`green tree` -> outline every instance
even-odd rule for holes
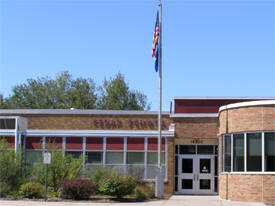
[[[149,110],[151,106],[147,103],[147,99],[146,95],[136,90],[130,90],[128,83],[125,82],[125,80],[124,76],[120,73],[119,73],[114,77],[116,78],[110,78],[108,81],[105,77],[104,83],[103,81],[103,86],[100,87],[100,96],[98,102],[98,108],[102,109],[117,110]]]
[[[12,90],[12,93],[9,97],[5,98],[0,93],[0,109],[66,109],[70,108],[83,109],[98,109],[121,110],[149,110],[151,105],[147,103],[147,96],[139,91],[137,90],[131,90],[123,75],[119,73],[114,77],[116,78],[105,79],[102,86],[97,87],[92,78],[78,78],[74,79],[67,71],[59,73],[54,79],[47,76],[45,77],[34,79],[28,79],[25,83],[14,86]]]
[[[58,74],[54,80],[48,77],[37,78],[37,80],[33,79],[27,79],[27,82],[16,86],[12,89],[13,94],[8,98],[6,100],[9,108],[15,108],[46,109],[66,109],[70,108],[85,109],[92,109],[96,108],[96,102],[97,98],[96,91],[96,87],[94,81],[90,78],[81,78],[73,79],[69,72],[65,71]]]

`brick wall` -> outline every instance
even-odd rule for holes
[[[269,106],[257,106],[247,107],[235,108],[227,110],[224,110],[220,112],[219,121],[220,125],[219,132],[220,135],[227,133],[250,131],[255,131],[274,130],[275,128],[275,106],[271,106],[267,105]]]
[[[157,121],[157,115],[85,115],[87,114],[79,115],[70,115],[50,114],[46,115],[46,114],[41,115],[35,114],[30,115],[26,114],[18,114],[18,116],[24,117],[28,119],[28,129],[53,129],[76,130],[157,130],[158,126]],[[170,124],[170,120],[169,115],[163,115],[163,129],[168,130]]]
[[[191,138],[214,139],[212,138],[217,139],[218,129],[218,118],[216,117],[196,117],[190,118],[177,118],[172,121],[175,123],[175,128],[176,138],[181,138],[185,139],[187,138]]]
[[[271,203],[275,204],[275,174],[250,174],[246,173],[240,174],[225,174],[220,173],[219,178],[219,194],[222,199],[228,199],[234,201],[245,201],[262,202]],[[228,133],[242,132],[257,131],[262,131],[275,130],[275,107],[263,105],[264,106],[255,106],[235,108],[230,109],[221,111],[219,117],[219,121],[220,125],[219,130],[219,134],[222,135]],[[219,171],[221,171],[222,159],[222,139],[220,136],[219,145]]]
[[[220,182],[219,187],[219,194],[222,199],[226,199],[234,201],[241,201],[258,202],[275,203],[275,175],[267,174],[221,174],[219,178]]]

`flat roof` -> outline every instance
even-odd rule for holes
[[[86,115],[91,114],[113,115],[157,115],[158,113],[158,111],[145,111],[125,110],[93,110],[73,109],[0,109],[0,114],[17,114],[15,115],[22,114],[82,114]],[[170,113],[166,111],[163,111],[162,114],[165,115],[169,115]]]
[[[205,100],[211,100],[211,99],[215,100],[217,99],[221,100],[226,99],[224,100],[229,99],[237,99],[235,100],[242,99],[252,99],[256,100],[257,99],[262,100],[271,99],[275,99],[275,96],[271,97],[256,97],[250,96],[252,97],[248,96],[223,96],[225,97],[221,96],[176,96],[174,97],[175,101],[177,99],[188,99],[186,100],[191,99],[198,100],[202,99],[201,100],[207,99]]]

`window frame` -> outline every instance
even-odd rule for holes
[[[242,132],[230,133],[224,134],[221,136],[222,140],[222,169],[221,174],[275,174],[275,170],[273,171],[265,171],[265,135],[266,137],[265,133],[274,133],[275,135],[275,131],[273,130],[269,130],[265,131],[256,131]],[[233,139],[233,134],[244,134],[244,171],[233,171],[233,153],[231,153],[231,171],[224,171],[225,167],[225,158],[224,160],[225,154],[225,136],[227,135],[231,135],[231,151],[233,151],[233,147],[234,145],[232,141]],[[252,133],[261,133],[261,160],[262,162],[261,167],[261,171],[247,171],[247,134],[251,134]]]

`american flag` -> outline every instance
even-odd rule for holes
[[[152,51],[152,57],[155,57],[155,71],[158,72],[158,47],[159,31],[159,12],[157,12],[157,16],[155,25],[155,29],[153,38]]]
[[[155,29],[153,38],[152,51],[152,57],[155,57],[156,54],[155,53],[158,42],[159,36],[159,12],[157,12],[157,17],[155,25]]]

